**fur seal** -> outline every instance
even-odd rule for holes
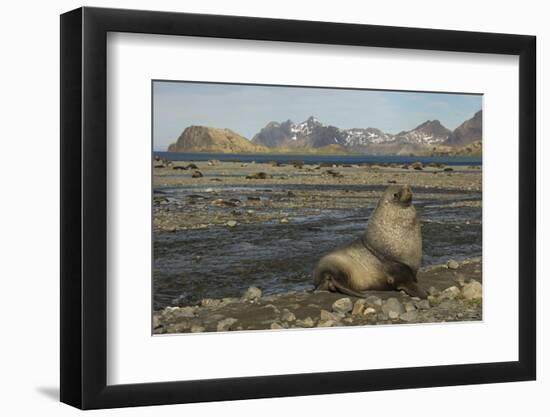
[[[359,238],[347,245],[331,252],[320,259],[314,271],[314,284],[318,290],[339,291],[348,295],[365,298],[367,290],[403,290],[411,296],[427,298],[426,292],[418,286],[416,276],[421,263],[422,253],[422,240],[420,226],[412,200],[412,192],[409,186],[390,186],[384,192],[367,225],[365,233]]]

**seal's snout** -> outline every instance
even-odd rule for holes
[[[407,185],[400,187],[400,189],[394,195],[394,199],[401,203],[408,204],[412,203],[412,192],[411,188]]]
[[[413,194],[411,188],[407,185],[402,188],[401,197],[401,201],[405,203],[411,203]]]

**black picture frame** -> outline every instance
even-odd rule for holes
[[[536,86],[536,38],[532,36],[288,20],[148,11],[93,8],[84,7],[61,15],[61,325],[61,401],[82,409],[89,409],[321,394],[534,380],[536,376]],[[519,59],[519,354],[518,361],[507,362],[267,376],[120,385],[107,386],[107,304],[106,246],[107,242],[107,180],[106,42],[108,32],[121,32],[327,44],[516,55]]]

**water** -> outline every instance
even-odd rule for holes
[[[184,153],[162,152],[154,152],[155,155],[165,159],[177,161],[206,161],[211,160],[266,163],[274,161],[282,163],[287,163],[294,160],[300,160],[307,164],[317,164],[321,163],[344,164],[385,163],[410,164],[419,161],[424,164],[435,163],[439,163],[447,165],[458,165],[481,166],[483,158],[479,157],[454,156],[456,157],[438,156],[426,156],[422,157],[412,156],[382,155],[303,155],[281,154],[229,154],[207,153]]]
[[[159,308],[170,305],[177,299],[179,304],[192,304],[203,298],[239,297],[249,286],[259,286],[267,294],[312,289],[311,273],[317,261],[323,254],[360,236],[372,212],[372,208],[350,208],[323,210],[313,213],[304,208],[297,207],[286,211],[292,219],[291,224],[280,224],[276,221],[264,223],[240,224],[236,228],[219,227],[155,234],[154,249],[154,308]],[[477,201],[481,199],[481,193],[434,190],[415,190],[415,205],[422,221],[423,246],[423,265],[441,264],[452,258],[457,260],[481,255],[481,206],[454,206],[450,203]],[[255,194],[266,195],[265,187],[251,186],[236,187],[220,187],[217,199]],[[191,188],[165,188],[166,195],[175,200],[183,199],[196,192]],[[382,187],[345,185],[345,188],[359,190],[377,190]],[[304,189],[317,186],[298,185],[294,186],[284,185],[285,190]],[[275,193],[279,186],[268,187]]]

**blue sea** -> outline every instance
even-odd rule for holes
[[[259,163],[276,161],[274,162],[286,163],[290,161],[299,160],[304,161],[305,164],[315,164],[324,163],[341,164],[388,163],[409,164],[419,161],[424,164],[435,163],[439,163],[447,165],[457,165],[482,166],[482,157],[477,157],[457,156],[453,157],[445,156],[423,156],[371,155],[313,155],[309,154],[305,155],[287,154],[232,154],[210,153],[186,153],[164,152],[154,152],[154,155],[168,160],[179,161],[203,161],[212,160],[246,162],[254,162]]]

